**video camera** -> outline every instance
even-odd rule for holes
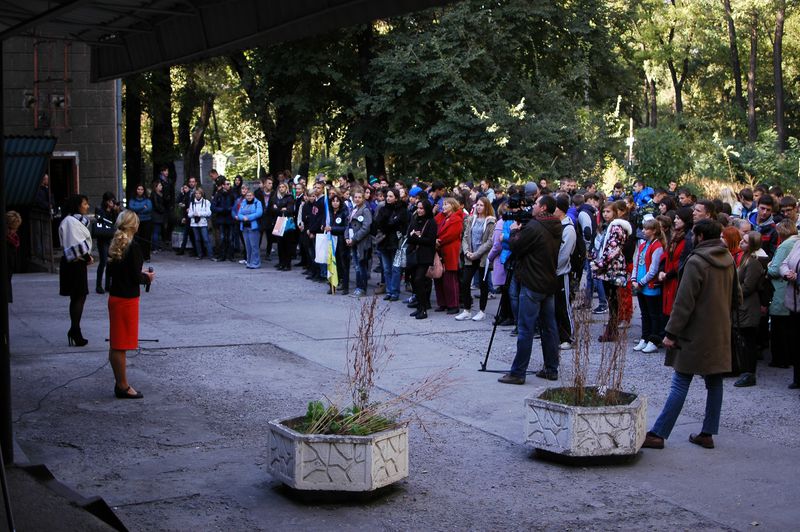
[[[515,194],[508,198],[508,209],[503,216],[503,220],[509,220],[517,222],[524,226],[526,224],[533,218],[532,209],[523,195]]]

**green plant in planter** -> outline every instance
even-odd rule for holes
[[[308,403],[306,414],[291,427],[301,433],[312,434],[369,435],[401,425],[413,414],[413,407],[420,403],[434,398],[453,382],[449,376],[451,367],[415,383],[398,395],[379,401],[371,400],[376,377],[393,357],[386,344],[386,337],[383,332],[387,307],[380,307],[377,297],[363,298],[351,313],[347,330],[351,330],[355,319],[356,329],[352,340],[348,339],[347,348],[347,372],[346,387],[351,403],[347,406],[340,406],[341,401],[328,399],[312,401]]]

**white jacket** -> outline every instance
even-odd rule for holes
[[[208,219],[211,215],[211,202],[204,198],[200,200],[193,199],[189,206],[188,215],[191,227],[208,227]],[[194,220],[199,216],[199,222]]]

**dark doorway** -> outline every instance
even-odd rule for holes
[[[62,219],[62,209],[68,197],[74,194],[78,193],[78,176],[77,157],[67,156],[55,156],[50,159],[49,170],[51,196],[54,208],[54,215],[52,223],[52,238],[54,247],[61,247],[58,235],[58,227]]]

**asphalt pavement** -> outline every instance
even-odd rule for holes
[[[82,324],[88,347],[67,347],[68,299],[59,296],[57,275],[27,274],[13,277],[15,301],[10,307],[14,436],[20,450],[16,462],[44,463],[60,482],[84,496],[102,496],[129,530],[304,530],[308,529],[447,530],[614,529],[791,530],[800,522],[800,502],[796,483],[800,450],[800,398],[787,388],[792,372],[760,365],[757,387],[738,389],[726,378],[721,430],[712,451],[689,444],[688,434],[699,430],[706,396],[701,379],[693,382],[684,412],[664,450],[642,450],[635,458],[614,463],[561,464],[534,454],[523,442],[524,398],[554,384],[531,376],[523,387],[498,384],[496,373],[478,372],[492,330],[491,320],[458,322],[452,316],[431,312],[428,320],[414,320],[401,302],[386,303],[385,340],[393,355],[378,381],[378,394],[395,395],[422,378],[446,368],[453,383],[438,397],[418,409],[423,426],[412,426],[410,478],[370,496],[312,497],[286,489],[266,472],[266,423],[271,419],[304,413],[307,401],[343,393],[350,319],[360,300],[326,293],[326,286],[305,280],[297,270],[278,273],[268,261],[261,270],[247,270],[236,262],[216,263],[161,253],[152,258],[157,280],[141,300],[140,351],[129,353],[129,381],[146,396],[140,401],[114,400],[112,372],[107,363],[108,322],[105,295],[89,294]],[[628,352],[625,388],[648,397],[648,418],[652,424],[666,398],[672,370],[663,366],[663,355]],[[498,329],[488,368],[506,370],[514,354],[515,342],[508,328]],[[12,505],[21,501],[33,488],[21,481],[12,486]],[[571,366],[570,352],[563,352],[561,376],[564,380]],[[535,341],[531,369],[539,368],[542,352]],[[632,347],[638,339],[637,316],[630,330]],[[598,336],[605,316],[599,314],[592,326]],[[600,346],[593,342],[592,359],[596,365]],[[493,299],[486,312],[493,317],[498,300]],[[54,528],[69,528],[54,515]],[[34,506],[32,510],[40,519],[46,510]],[[370,293],[380,275],[372,273]]]

